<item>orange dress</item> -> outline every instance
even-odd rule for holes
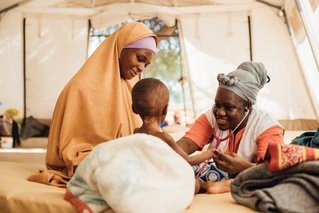
[[[283,136],[284,132],[283,128],[279,125],[274,124],[274,125],[270,127],[257,136],[255,141],[248,141],[245,143],[256,143],[257,148],[254,154],[255,156],[252,162],[258,162],[263,161],[268,147],[268,144],[272,142],[279,143],[283,143]],[[198,146],[202,148],[206,145],[211,143],[213,138],[213,128],[209,122],[206,114],[202,114],[195,122],[192,128],[183,136],[188,138],[195,142]],[[232,152],[237,153],[243,135],[247,126],[242,129],[236,134],[235,139],[232,135],[227,142],[226,140],[227,146],[227,152]]]

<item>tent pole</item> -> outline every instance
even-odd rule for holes
[[[87,37],[87,43],[86,54],[86,58],[88,58],[89,51],[90,41],[90,34],[92,26],[91,21],[89,18],[88,23],[88,30],[87,34],[88,32]]]
[[[287,14],[285,9],[282,10],[285,23],[287,27],[288,32],[290,36],[291,38],[293,34],[292,31],[292,30],[288,22],[288,19]]]
[[[250,61],[253,61],[253,56],[252,45],[252,41],[251,26],[251,18],[249,14],[248,17],[248,24],[249,38],[249,42],[250,56]]]
[[[20,3],[16,3],[5,8],[1,10],[0,11],[0,15],[3,13],[7,12],[17,7],[25,4],[31,1],[32,0],[24,0],[22,1],[18,2]]]
[[[319,70],[319,46],[316,40],[315,35],[313,29],[312,25],[311,27],[311,22],[306,14],[307,9],[306,8],[304,2],[299,0],[295,0],[295,2],[303,23],[307,37],[308,37],[310,46],[315,60],[317,67],[318,72]]]
[[[181,57],[183,70],[186,70],[187,73],[189,78],[189,82],[188,80],[190,90],[192,106],[194,115],[193,118],[193,119],[197,118],[196,110],[195,108],[194,95],[193,88],[191,82],[191,76],[189,72],[187,61],[187,55],[185,52],[185,46],[183,38],[184,38],[183,33],[182,24],[181,26],[180,20],[177,20],[177,25],[179,32],[179,38],[181,50],[180,49],[181,55]],[[185,122],[187,126],[187,124],[186,117],[185,118]]]
[[[275,5],[263,0],[255,0],[258,2],[269,6],[277,9],[281,10],[281,8],[279,6]]]
[[[23,18],[23,42],[22,40],[23,44],[23,115],[24,121],[26,118],[26,18]]]
[[[317,108],[319,102],[317,101],[319,100],[317,95],[316,95],[312,92],[311,91],[311,86],[308,81],[309,79],[307,81],[307,77],[304,72],[303,74],[302,72],[303,81],[306,82],[307,90],[307,94],[309,95],[311,102],[312,108],[313,108],[316,115],[317,120],[319,123],[319,111],[318,106]],[[282,11],[286,26],[287,26],[288,33],[295,48],[295,52],[298,56],[299,60],[299,64],[301,67],[301,69],[304,69],[304,66],[300,58],[300,53],[299,54],[296,48],[298,46],[295,40],[294,34],[292,29],[289,23],[286,10],[284,8]],[[315,61],[314,59],[314,63],[316,63]]]
[[[19,6],[19,4],[15,4],[10,6],[6,8],[4,8],[4,9],[0,11],[0,14],[7,12]]]

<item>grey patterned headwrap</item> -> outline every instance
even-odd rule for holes
[[[256,101],[257,93],[265,84],[269,82],[269,77],[267,76],[267,72],[265,67],[262,63],[256,62],[244,62],[240,64],[236,70],[231,72],[227,75],[223,74],[218,74],[217,79],[219,82],[219,87],[228,89],[235,93],[241,97],[245,100],[251,102],[253,105]]]

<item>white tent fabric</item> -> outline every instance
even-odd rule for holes
[[[3,114],[4,110],[10,108],[18,108],[22,113],[23,107],[23,103],[24,99],[23,92],[23,50],[22,37],[22,13],[8,13],[8,14],[0,19],[0,114]]]
[[[302,71],[300,67],[286,27],[280,17],[276,14],[268,7],[262,7],[251,11],[245,11],[240,14],[222,14],[207,16],[188,17],[181,19],[182,24],[183,38],[186,48],[189,68],[193,86],[196,114],[198,115],[204,111],[212,105],[217,87],[217,82],[216,77],[218,73],[226,73],[235,69],[241,62],[250,60],[248,23],[248,15],[250,15],[252,24],[251,27],[252,50],[253,60],[263,62],[265,65],[271,78],[271,83],[266,85],[259,97],[257,105],[262,108],[267,109],[272,109],[271,111],[279,120],[304,118],[305,119],[313,119],[316,115],[309,95],[303,80]]]
[[[313,10],[308,1],[303,1],[302,5],[298,4],[303,14],[299,20],[294,12],[298,11],[295,2],[301,1],[268,0],[261,1],[249,0],[218,0],[214,1],[200,0],[169,0],[165,1],[149,0],[121,1],[101,0],[97,1],[81,0],[68,1],[64,0],[6,0],[0,2],[0,110],[1,115],[7,108],[16,108],[21,111],[26,110],[26,116],[33,116],[39,118],[51,118],[56,100],[64,85],[86,60],[88,48],[88,41],[89,19],[93,27],[103,28],[130,18],[143,19],[158,16],[169,26],[173,26],[178,19],[184,66],[190,77],[190,88],[196,117],[212,105],[217,86],[216,75],[221,72],[226,73],[233,70],[242,62],[250,59],[263,62],[267,68],[272,81],[261,91],[257,105],[271,112],[279,120],[293,121],[297,119],[313,121],[319,121],[319,81],[318,60],[319,49],[315,50],[314,46],[318,45],[319,37],[319,9]],[[305,28],[301,25],[306,23]]]
[[[26,96],[27,114],[35,116],[39,118],[51,118],[52,106],[54,106],[60,92],[69,80],[80,67],[86,59],[86,53],[87,45],[82,45],[87,43],[88,32],[87,28],[89,23],[84,19],[60,19],[48,18],[44,19],[34,18],[27,18],[26,23]],[[49,63],[53,66],[48,66]],[[51,106],[49,109],[47,106]]]

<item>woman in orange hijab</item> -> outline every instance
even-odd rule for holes
[[[72,177],[76,168],[83,159],[88,155],[95,145],[113,139],[132,134],[134,129],[141,124],[140,118],[133,113],[131,109],[131,90],[134,85],[139,79],[139,75],[150,63],[155,54],[158,40],[155,34],[151,31],[142,23],[135,22],[125,24],[108,37],[103,42],[68,83],[61,93],[56,104],[51,124],[47,148],[46,159],[47,170],[41,171],[37,174],[30,176],[28,180],[61,187],[65,187],[66,182]]]

